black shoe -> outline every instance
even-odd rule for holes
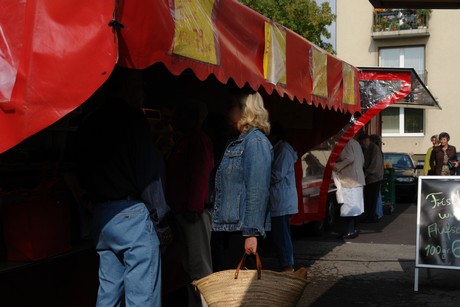
[[[349,232],[339,237],[339,239],[353,239],[357,237],[358,236],[358,232],[354,231],[355,232]]]

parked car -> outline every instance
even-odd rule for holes
[[[415,202],[417,199],[418,174],[417,174],[416,170],[423,167],[423,165],[415,165],[415,164],[412,158],[408,153],[393,152],[384,153],[384,160],[386,165],[390,165],[395,170],[394,174],[395,178],[395,196],[397,201],[404,201]]]

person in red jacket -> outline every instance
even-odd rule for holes
[[[167,175],[166,194],[168,203],[172,210],[180,232],[179,238],[182,251],[182,260],[185,271],[191,281],[205,277],[213,272],[210,242],[211,234],[211,216],[207,208],[208,201],[209,179],[211,171],[214,165],[213,146],[210,138],[201,128],[205,112],[205,104],[194,100],[185,102],[177,106],[173,120],[174,132],[178,137],[167,161]],[[189,300],[189,306],[201,306],[201,298],[189,282],[188,290]]]

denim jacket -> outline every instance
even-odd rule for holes
[[[270,213],[272,217],[275,217],[294,214],[298,212],[298,201],[295,177],[294,165],[298,158],[296,153],[289,143],[280,139],[274,146],[274,161],[272,167],[271,176],[270,199]]]
[[[267,137],[259,130],[255,128],[251,128],[236,139],[228,144],[221,162],[217,170],[215,178],[214,207],[212,221],[214,231],[242,231],[243,236],[265,236],[264,226],[268,211],[271,166],[273,158],[272,147]]]

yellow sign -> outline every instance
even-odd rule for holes
[[[173,47],[173,53],[179,55],[199,61],[216,65],[218,64],[218,58],[216,48],[216,33],[214,26],[212,15],[215,0],[175,0],[174,14],[175,20],[175,33]]]
[[[343,87],[343,102],[344,104],[355,105],[355,74],[354,70],[351,65],[347,64],[348,63],[343,63],[342,69]]]
[[[286,84],[286,32],[275,25],[265,22],[265,46],[263,63],[264,73],[264,78],[271,83],[276,84],[280,83],[282,84]]]
[[[313,83],[313,87],[312,91],[313,95],[314,95],[326,98],[328,97],[327,78],[327,54],[319,50],[312,46],[311,51],[311,75]]]

